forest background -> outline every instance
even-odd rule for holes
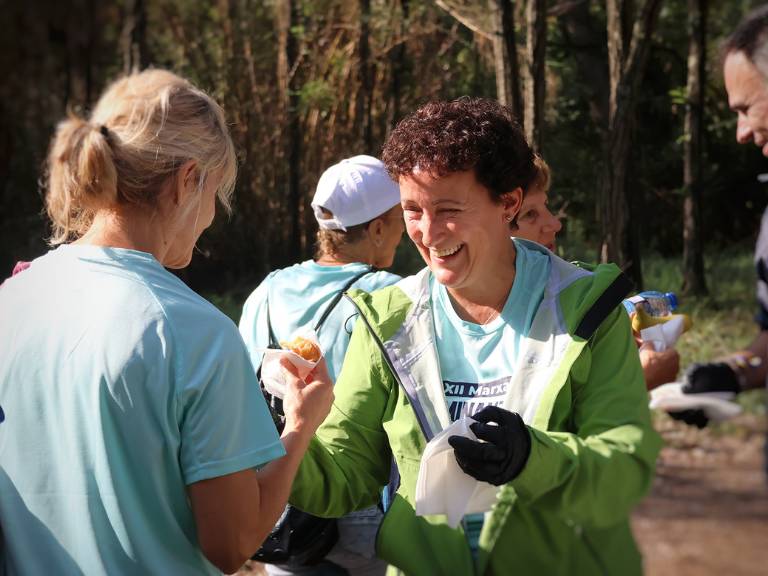
[[[689,0],[127,0],[103,3],[95,0],[0,0],[5,27],[0,42],[0,268],[8,273],[16,260],[30,260],[46,251],[47,224],[43,214],[44,160],[55,125],[69,111],[86,114],[106,84],[120,74],[154,65],[176,71],[212,93],[225,108],[239,154],[240,170],[232,217],[220,217],[200,241],[193,262],[181,275],[195,289],[203,292],[244,294],[271,270],[311,256],[316,225],[309,205],[319,173],[342,158],[361,153],[376,155],[396,121],[426,101],[470,95],[496,97],[511,106],[553,171],[552,203],[565,219],[560,243],[566,256],[590,260],[607,259],[619,262],[642,286],[642,256],[678,258],[685,291],[701,293],[707,289],[702,256],[741,243],[749,252],[768,194],[758,177],[768,166],[756,147],[735,145],[735,114],[729,111],[722,81],[718,44],[756,2]],[[399,272],[410,272],[420,264],[405,242],[396,264]],[[651,287],[676,290],[682,286]]]
[[[728,109],[719,56],[719,43],[757,2],[749,0],[439,0],[0,0],[3,28],[0,53],[0,280],[18,260],[30,260],[44,253],[49,232],[43,212],[45,157],[56,123],[70,111],[86,115],[107,83],[121,74],[151,66],[177,71],[214,95],[225,109],[239,155],[239,175],[231,218],[220,215],[201,239],[190,267],[177,273],[237,321],[243,299],[269,271],[312,256],[316,226],[309,204],[321,171],[342,158],[362,153],[376,155],[396,121],[426,101],[466,95],[496,97],[514,109],[531,141],[553,168],[551,203],[564,219],[558,249],[565,258],[618,261],[639,287],[684,292],[683,309],[693,317],[694,329],[680,340],[681,366],[746,346],[754,335],[754,272],[751,255],[768,191],[758,177],[768,171],[768,162],[757,147],[735,143],[736,115]],[[665,439],[653,491],[632,517],[648,575],[762,574],[768,561],[768,492],[765,487],[763,448],[766,426],[764,393],[741,394],[744,415],[700,432],[657,412],[654,423]],[[395,272],[409,274],[422,265],[410,242],[403,241],[395,263]]]

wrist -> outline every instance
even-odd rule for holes
[[[308,444],[311,439],[314,435],[316,428],[301,420],[287,419],[283,430],[281,436],[282,439],[291,438],[295,438],[295,441],[299,441],[303,443]]]
[[[733,371],[736,376],[740,390],[744,390],[748,388],[751,373],[762,364],[762,358],[749,351],[745,351],[731,355],[723,360]]]

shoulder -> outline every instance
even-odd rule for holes
[[[188,347],[203,348],[220,342],[220,348],[236,345],[242,345],[238,330],[232,320],[207,300],[196,293],[179,279],[168,272],[165,276],[159,275],[146,284],[159,309],[166,331],[171,333],[176,343]]]
[[[576,264],[568,264],[575,269],[583,272],[570,283],[562,288],[559,292],[558,297],[569,332],[587,340],[612,313],[630,293],[633,287],[631,280],[614,264],[602,264],[595,266],[583,267]],[[566,270],[561,265],[560,270]]]
[[[386,287],[395,284],[403,278],[399,276],[385,271],[375,271],[363,277],[359,283],[360,288],[367,291],[371,291]]]
[[[369,327],[375,331],[379,337],[385,340],[397,331],[413,308],[423,295],[428,277],[428,269],[425,268],[421,273],[398,280],[395,284],[370,292],[357,289],[350,290],[349,294],[357,309],[364,318]]]

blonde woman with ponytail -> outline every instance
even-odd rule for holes
[[[165,269],[187,266],[198,238],[214,219],[216,199],[228,210],[236,174],[235,153],[221,108],[206,94],[175,74],[154,69],[126,77],[110,85],[87,120],[72,116],[59,123],[49,154],[46,208],[52,223],[52,250],[0,287],[0,402],[7,415],[0,438],[0,520],[6,541],[1,559],[8,573],[107,574],[212,574],[235,571],[259,546],[282,511],[299,462],[314,431],[330,409],[331,387],[314,381],[290,388],[286,404],[287,424],[281,439],[274,428],[237,327]]]

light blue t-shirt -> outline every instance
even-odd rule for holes
[[[70,245],[61,247],[34,261],[29,269],[6,281],[0,290],[0,400],[7,418],[0,435],[0,520],[5,538],[5,562],[9,574],[219,574],[197,545],[195,523],[185,488],[191,483],[256,467],[285,453],[268,412],[242,340],[232,322],[165,269],[149,254],[132,250]]]
[[[521,243],[516,242],[516,273],[514,283],[500,315],[488,324],[480,325],[462,320],[456,313],[450,301],[446,288],[432,278],[431,295],[433,303],[435,330],[444,392],[452,421],[465,414],[470,417],[488,405],[502,406],[514,373],[514,369],[522,339],[526,337],[543,296],[550,269],[549,257],[543,253],[525,248]],[[464,527],[470,547],[475,555],[484,517],[481,513],[465,517]]]
[[[256,368],[261,365],[263,353],[258,350],[266,348],[269,342],[266,311],[268,299],[270,323],[277,340],[289,340],[297,330],[314,328],[328,305],[352,278],[368,270],[368,265],[356,263],[334,266],[324,266],[310,260],[270,273],[246,300],[239,324],[240,331]],[[319,337],[331,378],[335,381],[342,365],[356,316],[356,308],[343,297],[327,318],[320,330]],[[369,292],[395,283],[400,280],[400,276],[377,270],[363,276],[352,286]]]

